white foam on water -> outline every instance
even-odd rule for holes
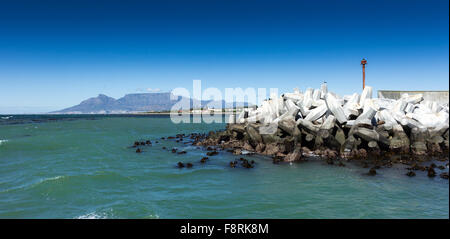
[[[57,180],[66,177],[64,176],[54,176],[56,177],[46,178],[42,180],[41,181],[40,183],[44,182],[49,181]]]
[[[2,145],[4,143],[8,142],[8,140],[1,140],[0,138],[0,145]]]
[[[102,213],[92,212],[90,213],[76,217],[74,218],[77,219],[106,219],[108,218],[106,214],[107,213]]]
[[[242,150],[241,153],[243,155],[248,155],[246,154],[250,155],[255,153],[250,151],[244,150]]]
[[[159,219],[160,218],[159,215],[155,214],[153,214],[155,215],[151,214],[146,217],[144,218],[149,219]]]

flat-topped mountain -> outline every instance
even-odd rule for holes
[[[171,100],[171,93],[167,92],[168,93],[142,93],[128,94],[121,98],[117,99],[101,94],[96,97],[93,97],[83,101],[79,104],[59,111],[51,112],[52,113],[77,114],[96,114],[94,113],[102,114],[121,113],[142,112],[153,111],[157,112],[164,111],[169,111],[175,103],[176,103],[183,98],[180,96],[172,98],[177,100]],[[200,101],[193,99],[185,99],[189,101],[191,106],[195,104],[204,107],[208,104],[216,106],[213,108],[231,108],[234,103],[227,103],[224,101]]]

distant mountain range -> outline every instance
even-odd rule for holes
[[[59,111],[50,112],[50,113],[61,114],[114,114],[138,112],[158,112],[171,110],[172,106],[184,98],[180,96],[176,96],[173,98],[178,100],[171,100],[171,93],[139,93],[135,94],[128,94],[118,100],[100,93],[97,97],[93,97],[83,101],[79,104]],[[223,101],[201,101],[194,99],[185,98],[184,100],[189,100],[191,107],[194,105],[201,105],[201,107],[212,106],[217,109],[224,108],[232,108],[234,103],[230,103]],[[249,105],[241,103],[237,105],[243,106]]]

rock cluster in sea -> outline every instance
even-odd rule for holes
[[[372,97],[372,88],[368,86],[359,94],[347,95],[342,97],[328,90],[325,83],[318,89],[308,88],[303,94],[297,90],[264,101],[259,107],[246,109],[239,114],[230,116],[229,123],[224,131],[210,132],[207,138],[194,143],[202,146],[217,145],[231,150],[236,154],[240,154],[245,151],[273,156],[274,161],[297,161],[308,155],[319,155],[331,161],[337,158],[343,159],[365,158],[371,155],[383,156],[387,155],[409,155],[412,159],[433,155],[448,160],[449,138],[449,104],[441,104],[424,100],[422,95],[403,95],[397,100]]]

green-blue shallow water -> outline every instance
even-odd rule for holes
[[[158,139],[180,133],[206,132],[225,128],[225,124],[173,124],[167,116],[17,116],[9,117],[3,116],[0,120],[0,218],[449,218],[449,181],[437,177],[429,179],[423,171],[412,178],[405,176],[405,170],[398,167],[380,169],[375,177],[364,176],[367,170],[348,163],[346,167],[331,166],[315,159],[302,163],[273,165],[270,158],[258,156],[245,156],[256,161],[254,169],[230,168],[227,164],[237,156],[222,151],[205,164],[198,163],[207,151],[170,140],[165,141]],[[129,146],[138,139],[160,140],[158,144],[144,147],[144,153],[138,154]],[[180,155],[164,150],[163,145],[169,149],[173,147],[186,150],[188,154]],[[195,167],[179,169],[175,167],[178,161],[193,163]]]

